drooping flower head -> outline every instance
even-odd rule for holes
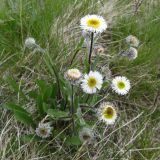
[[[131,60],[133,60],[137,58],[138,54],[138,52],[136,48],[130,47],[126,53],[127,53],[127,57]]]
[[[50,136],[52,129],[52,128],[49,123],[39,123],[39,124],[35,131],[38,136],[42,138],[46,138]]]
[[[67,80],[72,84],[75,85],[79,83],[82,77],[82,73],[77,69],[75,68],[71,69],[70,69],[66,71],[65,75],[64,75]]]
[[[138,56],[138,52],[136,48],[132,47],[131,46],[128,50],[124,51],[123,51],[118,55],[125,57],[126,57],[130,60],[133,60],[137,58]]]
[[[117,113],[115,108],[113,104],[109,102],[104,102],[102,103],[101,103],[97,111],[97,115],[100,121],[101,120],[103,121],[107,124],[114,124],[115,121],[117,117]]]
[[[80,24],[81,28],[84,30],[96,33],[101,33],[106,30],[107,26],[107,24],[103,17],[102,16],[94,15],[87,15],[81,19]]]
[[[128,93],[131,87],[130,84],[130,82],[126,77],[122,76],[118,76],[114,78],[111,83],[111,87],[113,90],[114,91],[118,94],[120,95],[124,95]]]
[[[36,46],[36,42],[34,38],[30,37],[28,37],[27,39],[26,37],[25,44],[24,43],[25,47],[31,49],[35,47]]]
[[[91,144],[94,140],[94,134],[92,129],[85,127],[83,129],[82,127],[82,131],[81,129],[79,133],[79,137],[81,141],[82,142],[86,142],[87,144]]]
[[[103,82],[103,78],[101,74],[99,72],[95,71],[90,71],[89,74],[85,74],[84,77],[84,79],[82,79],[82,83],[81,86],[84,92],[88,93],[89,94],[97,93],[96,92],[96,91],[101,89]]]
[[[138,47],[139,43],[139,40],[137,39],[138,38],[132,35],[129,35],[126,39],[126,41],[129,45],[134,47]]]

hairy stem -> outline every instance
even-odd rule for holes
[[[72,124],[73,134],[75,130],[74,117],[74,89],[72,84],[71,86],[72,90],[71,97],[71,114],[72,120]]]
[[[94,34],[95,33],[91,32],[91,42],[90,46],[89,57],[88,61],[89,65],[89,71],[90,71],[92,66],[91,61],[92,52],[93,48],[93,44]]]

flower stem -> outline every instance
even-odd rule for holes
[[[75,132],[75,128],[74,119],[74,89],[72,84],[71,87],[71,91],[72,89],[71,98],[71,114],[72,120],[72,124],[73,134]]]
[[[89,65],[89,71],[90,71],[92,66],[91,65],[91,59],[93,47],[93,42],[94,36],[94,32],[91,32],[91,42],[90,46],[89,57],[88,61]]]

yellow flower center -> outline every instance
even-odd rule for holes
[[[114,115],[114,111],[112,107],[107,107],[103,110],[102,115],[107,119],[112,119]]]
[[[100,21],[97,19],[89,19],[87,22],[87,24],[89,27],[98,28],[100,25]]]
[[[97,81],[94,77],[90,77],[88,80],[88,86],[92,88],[94,88],[96,86],[97,82]]]
[[[119,81],[117,84],[118,88],[120,89],[124,89],[125,87],[125,83],[123,81]]]

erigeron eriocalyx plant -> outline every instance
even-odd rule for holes
[[[34,128],[34,132],[30,134],[38,137],[44,139],[49,139],[55,136],[54,134],[57,126],[58,126],[58,129],[64,129],[64,126],[68,125],[68,131],[66,131],[67,136],[69,136],[67,141],[71,143],[75,143],[70,139],[72,136],[76,136],[80,143],[84,143],[89,144],[94,142],[95,135],[94,134],[94,130],[92,130],[92,126],[89,126],[86,118],[88,110],[92,110],[92,114],[94,114],[97,116],[97,120],[102,121],[106,125],[113,125],[116,121],[118,116],[117,109],[114,103],[107,101],[102,98],[101,90],[103,90],[103,86],[104,82],[109,83],[108,87],[112,88],[112,91],[122,96],[127,95],[131,87],[130,80],[124,76],[118,76],[114,77],[110,80],[105,80],[103,76],[98,69],[94,70],[93,69],[94,62],[92,62],[92,54],[95,48],[97,53],[102,52],[104,55],[104,48],[98,45],[98,47],[94,46],[94,39],[98,33],[99,37],[107,28],[107,23],[102,16],[94,15],[85,15],[80,21],[80,26],[82,31],[85,43],[87,40],[87,50],[89,47],[89,53],[87,53],[87,71],[81,70],[75,67],[74,68],[70,67],[63,73],[59,73],[53,64],[53,72],[57,80],[51,84],[46,83],[44,80],[38,80],[37,84],[39,88],[34,96],[30,95],[35,101],[37,108],[37,112],[32,114],[22,107],[16,104],[12,104],[10,103],[5,105],[6,108],[12,110],[16,117],[22,122],[28,125],[30,125]],[[30,49],[34,49],[38,46],[33,38],[29,38],[25,40],[25,47]],[[50,55],[45,52],[44,57],[44,63],[49,64],[46,57]],[[135,39],[133,37],[130,41],[127,37],[127,43],[133,41],[137,44]],[[133,59],[138,56],[133,54],[129,56]],[[93,117],[93,122],[95,119]]]

